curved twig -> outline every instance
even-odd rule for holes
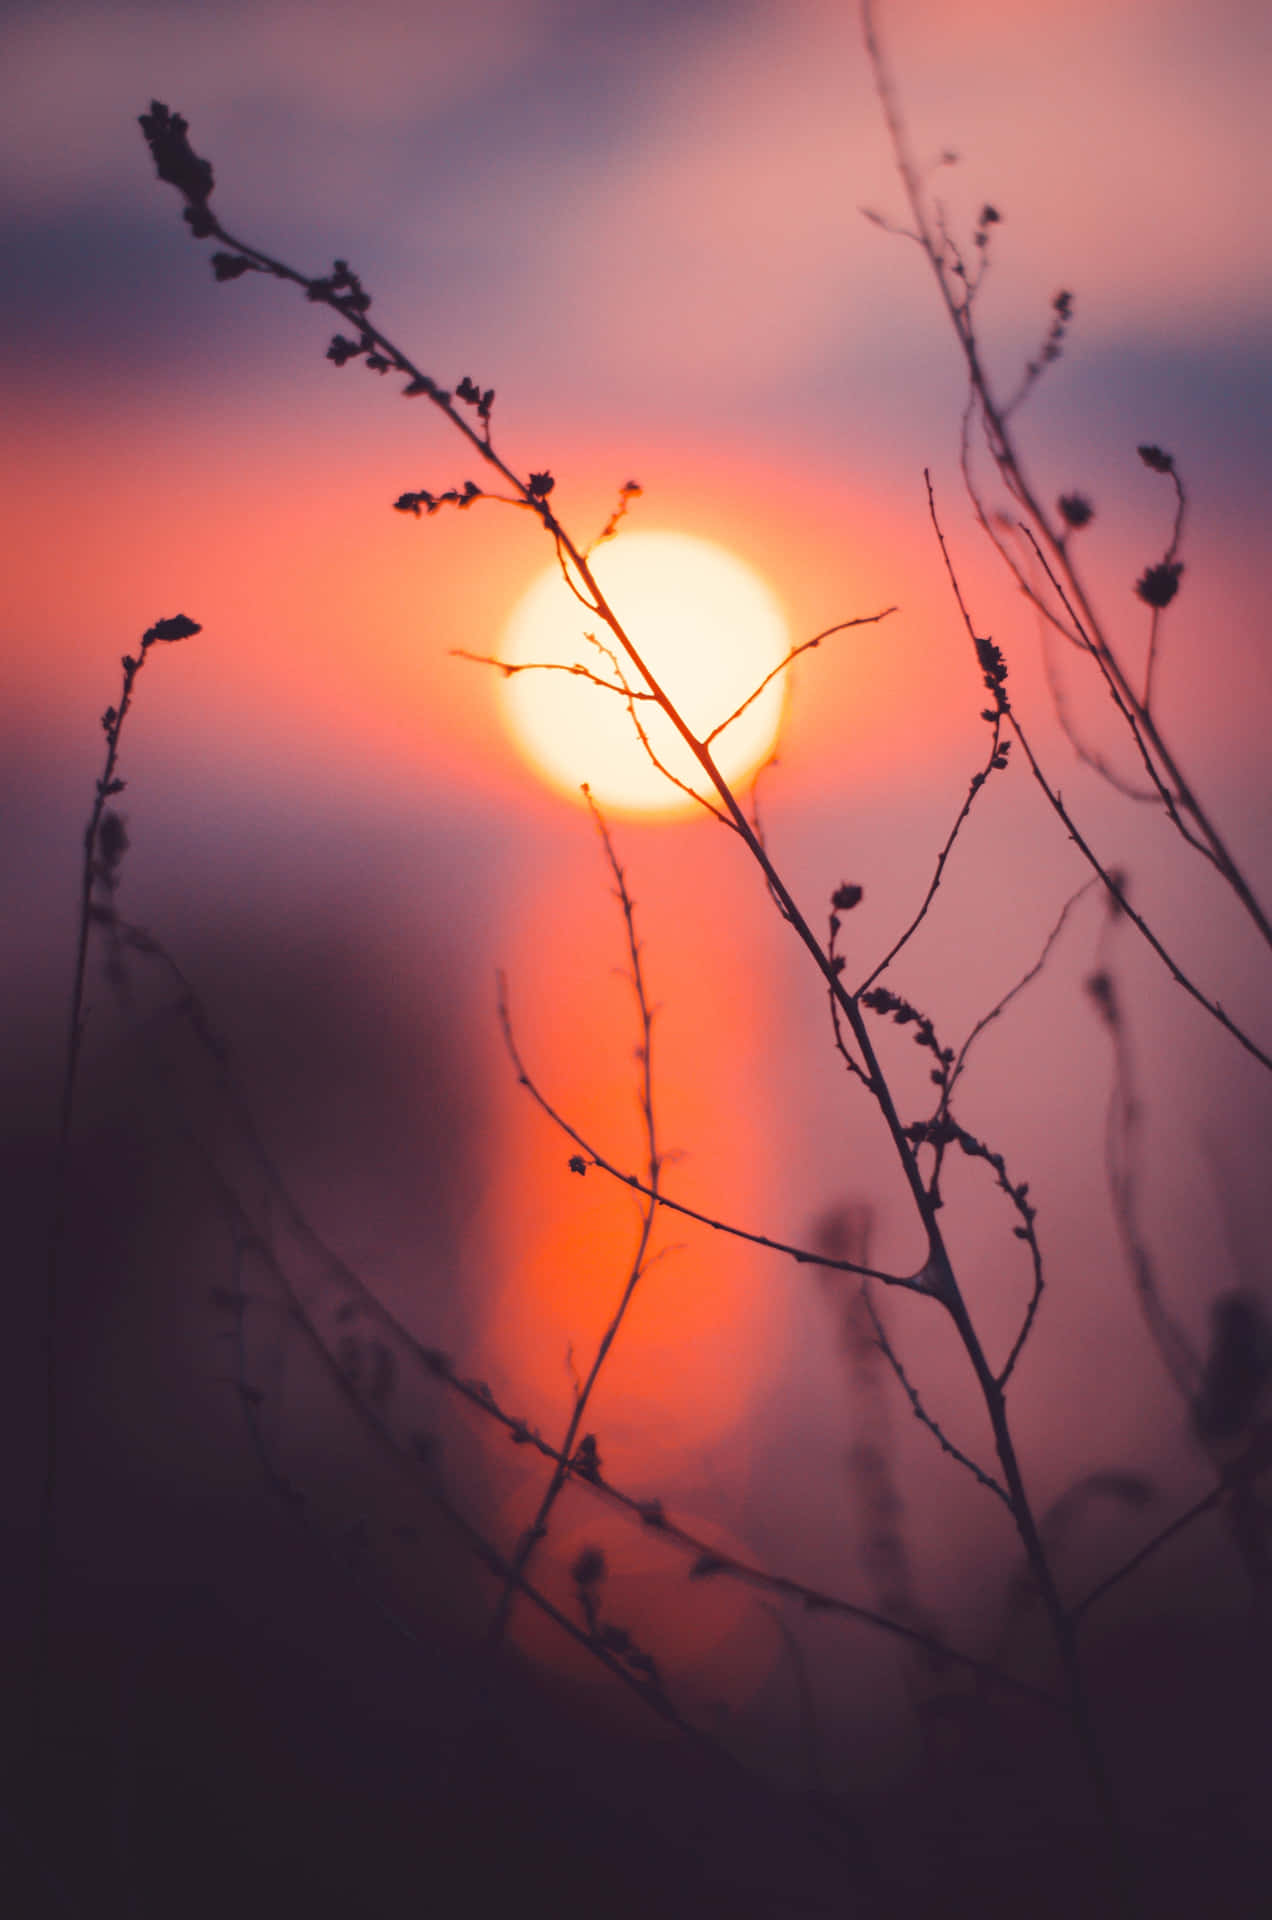
[[[606,1158],[550,1102],[528,1072],[514,1035],[508,1003],[506,976],[497,974],[498,1010],[504,1040],[520,1084],[524,1086],[541,1110],[582,1152],[571,1160],[572,1171],[581,1172],[590,1164],[624,1186],[646,1197],[653,1197],[651,1187],[634,1174],[622,1170]],[[828,1266],[917,1292],[930,1293],[926,1268],[914,1275],[900,1276],[847,1261],[834,1259],[816,1251],[786,1243],[708,1215],[675,1200],[659,1189],[657,1196],[660,1206],[710,1229],[784,1255],[801,1264]]]
[[[773,680],[785,673],[800,656],[819,647],[822,642],[834,635],[863,625],[879,623],[898,610],[895,605],[868,616],[862,616],[844,621],[827,628],[811,638],[792,647],[782,661],[768,672],[755,688],[731,714],[703,737],[703,744],[708,747],[758,699]]]

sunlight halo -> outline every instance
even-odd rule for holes
[[[700,737],[724,721],[784,658],[790,645],[785,618],[775,594],[752,569],[714,542],[676,532],[624,532],[598,550],[589,564],[610,604],[655,675]],[[632,814],[669,816],[694,810],[694,802],[659,774],[642,747],[623,697],[562,671],[526,671],[499,679],[501,715],[520,753],[547,784],[576,798],[584,781],[606,809]],[[535,580],[511,612],[498,655],[508,666],[536,662],[583,666],[611,682],[615,677],[612,663],[586,636],[612,643],[608,629],[574,597],[554,565]],[[777,740],[784,697],[784,677],[780,675],[712,747],[718,765],[730,783],[741,783],[766,759]],[[636,706],[659,758],[681,779],[706,792],[705,776],[665,716],[647,699]],[[635,670],[628,665],[626,678],[636,687]]]

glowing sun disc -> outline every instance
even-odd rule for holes
[[[625,533],[599,550],[591,563],[596,579],[642,657],[700,738],[728,718],[790,650],[781,606],[763,580],[733,555],[704,539],[670,532]],[[622,696],[561,671],[525,671],[501,678],[499,690],[505,722],[521,753],[547,783],[574,796],[585,781],[604,807],[625,812],[668,815],[692,809],[695,804],[660,774],[645,754]],[[614,666],[585,636],[617,646],[607,628],[576,599],[555,566],[536,579],[512,612],[499,654],[508,665],[536,662],[580,665],[612,683]],[[712,745],[713,756],[729,782],[742,781],[772,751],[780,723],[785,686],[780,675]],[[705,775],[666,717],[647,699],[636,708],[658,758],[681,779],[705,791]],[[624,663],[629,685],[641,684],[630,663]]]

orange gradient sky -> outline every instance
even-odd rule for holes
[[[565,1351],[594,1343],[621,1266],[599,1256],[630,1228],[631,1198],[565,1174],[566,1147],[529,1108],[497,1046],[492,970],[508,967],[522,1044],[552,1099],[635,1157],[631,1019],[613,1010],[623,931],[586,814],[535,779],[500,728],[492,678],[450,650],[495,651],[503,621],[549,557],[530,517],[489,505],[420,521],[390,511],[397,494],[482,479],[470,452],[386,381],[323,361],[330,319],[263,277],[218,287],[145,152],[136,119],[154,97],[187,115],[228,229],[314,274],[347,256],[376,298],[372,317],[440,382],[493,385],[495,442],[516,470],[551,469],[561,516],[585,544],[635,477],[632,525],[714,539],[750,564],[780,600],[794,640],[896,603],[893,618],[831,639],[795,671],[780,761],[762,790],[774,852],[817,928],[841,880],[867,888],[851,937],[869,965],[913,912],[984,745],[980,689],[927,520],[922,471],[929,466],[979,631],[995,634],[1055,770],[1227,1004],[1257,1017],[1256,971],[1224,906],[1172,886],[1175,850],[1076,767],[1051,719],[1034,623],[976,532],[958,480],[959,362],[919,251],[860,217],[903,208],[853,8],[818,0],[375,4],[365,10],[279,0],[11,8],[0,16],[3,471],[8,893],[23,909],[4,967],[12,1007],[51,1030],[68,966],[76,851],[121,654],[156,617],[186,611],[204,632],[149,661],[126,743],[130,908],[219,956],[330,942],[407,1021],[420,981],[409,944],[422,927],[446,949],[445,1017],[464,1038],[481,1114],[463,1283],[479,1301],[470,1364],[552,1431],[569,1413]],[[1145,637],[1130,585],[1166,543],[1169,503],[1133,451],[1145,439],[1172,449],[1190,487],[1185,580],[1161,672],[1164,726],[1203,777],[1256,880],[1272,879],[1266,795],[1272,443],[1272,152],[1265,134],[1272,28],[1258,0],[1094,0],[1045,12],[1023,1],[896,0],[880,13],[917,152],[961,154],[939,182],[960,231],[989,199],[1004,212],[980,311],[1005,385],[1043,337],[1057,287],[1075,290],[1076,324],[1020,424],[1044,496],[1079,486],[1097,499],[1088,570],[1132,657]],[[827,1051],[824,997],[722,829],[701,821],[620,830],[666,1037],[665,1130],[685,1197],[794,1241],[845,1194],[878,1203],[880,1259],[913,1264],[914,1236],[890,1161]],[[718,1490],[733,1472],[753,1507],[817,1438],[835,1487],[842,1378],[819,1304],[797,1274],[668,1224],[649,1299],[596,1402],[618,1461],[742,1529]],[[1022,1415],[1030,1466],[1047,1489],[1125,1446],[1191,1471],[1114,1252],[1100,1160],[1108,1058],[1079,991],[1100,931],[1094,905],[1012,1043],[989,1043],[969,1105],[1050,1203],[1057,1252],[1048,1382],[1082,1366],[1091,1274],[1144,1383],[1078,1432],[1064,1392],[1040,1393]],[[1081,870],[1015,766],[987,795],[899,981],[956,1037],[1028,967]],[[1266,1206],[1246,1140],[1270,1115],[1256,1081],[1214,1044],[1134,956],[1169,1274],[1181,1288],[1222,1239],[1197,1140],[1218,1139],[1249,1241]],[[925,1553],[923,1577],[951,1585],[993,1515],[931,1466],[955,1521]],[[968,1266],[996,1339],[1008,1339],[1019,1298],[998,1288],[997,1220],[968,1207]],[[899,1311],[916,1362],[980,1446],[985,1443],[940,1329]],[[381,1283],[408,1299],[412,1261],[387,1228],[373,1239]],[[810,1521],[793,1548],[819,1576],[851,1569],[851,1542],[831,1552]],[[332,1188],[329,1219],[358,1238],[358,1215]],[[907,1426],[900,1444],[924,1469],[926,1440]]]

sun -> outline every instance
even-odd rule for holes
[[[790,650],[786,621],[774,593],[752,569],[723,548],[702,538],[671,532],[623,533],[598,551],[590,563],[598,584],[638,650],[698,737],[708,734],[740,706]],[[624,697],[561,671],[525,671],[500,677],[502,716],[520,751],[541,779],[575,798],[585,782],[605,808],[622,813],[669,816],[694,809],[694,802],[661,775],[641,745]],[[537,578],[511,612],[498,657],[509,666],[533,662],[579,665],[613,683],[614,663],[586,637],[613,644],[609,630],[578,601],[555,566]],[[730,783],[742,781],[769,755],[777,738],[785,692],[780,675],[711,746],[718,765]],[[686,745],[651,700],[635,704],[656,756],[681,779],[705,791],[705,777]],[[629,663],[625,675],[634,688],[640,683]]]

